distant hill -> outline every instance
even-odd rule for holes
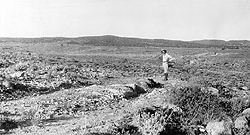
[[[220,45],[233,46],[250,46],[250,41],[246,40],[231,40],[227,41],[223,40],[194,40],[196,41],[191,41],[192,43],[196,43],[206,45],[217,45],[222,46]]]
[[[236,45],[243,46],[245,45],[250,46],[250,41],[246,40],[231,40],[226,42],[232,45]]]
[[[190,42],[195,43],[207,45],[225,45],[227,42],[223,40],[194,40],[196,41],[192,41]]]
[[[115,46],[149,46],[166,47],[198,47],[201,45],[196,43],[191,43],[182,41],[174,40],[155,39],[147,39],[135,38],[121,37],[113,36],[107,35],[109,36],[101,36],[85,37],[81,37],[73,39],[71,39],[82,44],[96,45]]]
[[[62,41],[66,40],[69,38],[59,37],[43,37],[41,38],[0,38],[0,44],[2,41],[2,43],[6,42],[5,43],[9,42],[13,42],[28,43],[48,43]]]
[[[57,42],[65,44],[77,44],[84,45],[105,46],[138,46],[142,47],[143,46],[148,47],[146,46],[165,47],[180,47],[197,48],[218,47],[233,46],[246,47],[250,47],[250,41],[246,40],[232,40],[228,41],[220,40],[207,40],[185,41],[177,40],[155,39],[145,39],[139,38],[121,37],[109,35],[104,35],[106,36],[94,36],[80,37],[74,38],[56,37],[34,38],[0,38],[0,43],[16,42],[27,43],[53,43]]]

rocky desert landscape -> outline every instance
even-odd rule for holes
[[[184,41],[156,39],[145,39],[110,36],[97,36],[93,37],[65,38],[60,37],[50,38],[0,38],[0,134],[13,135],[223,135],[245,135],[250,134],[250,41],[244,40],[234,40],[230,41],[214,40]],[[163,82],[160,51],[164,48],[175,58],[175,62],[170,68],[170,77],[168,81]]]

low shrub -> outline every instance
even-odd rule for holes
[[[154,108],[145,108],[141,110],[140,110],[138,114],[134,116],[133,121],[132,123],[137,127],[138,127],[140,133],[141,133],[144,135],[166,135],[164,134],[173,135],[183,135],[187,134],[182,124],[180,119],[181,117],[181,112],[176,111],[170,108],[162,109],[164,108],[156,108],[152,107]]]
[[[171,94],[172,97],[171,102],[181,108],[183,112],[180,119],[184,127],[188,130],[193,130],[189,127],[198,126],[203,126],[203,127],[210,121],[215,119],[219,119],[225,117],[230,117],[232,120],[236,116],[241,113],[243,109],[247,108],[247,104],[246,104],[239,98],[234,99],[221,97],[217,95],[214,95],[207,91],[203,91],[200,86],[191,86],[189,87],[181,88],[173,90]],[[192,132],[194,131],[190,131],[188,132]]]

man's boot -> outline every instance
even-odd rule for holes
[[[168,79],[168,73],[164,73],[164,80],[167,81]]]

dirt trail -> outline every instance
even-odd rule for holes
[[[114,127],[119,125],[119,122],[123,121],[126,117],[131,115],[135,113],[142,108],[146,107],[159,106],[169,106],[169,92],[173,86],[180,85],[185,85],[188,83],[177,79],[171,79],[167,82],[163,82],[161,77],[152,78],[157,82],[164,84],[164,88],[155,88],[152,92],[140,95],[139,97],[135,98],[129,100],[123,99],[118,102],[115,102],[93,111],[87,111],[79,113],[73,116],[66,115],[54,118],[55,119],[48,119],[43,121],[41,126],[29,126],[15,129],[9,134],[18,135],[35,135],[33,134],[41,135],[45,134],[50,135],[77,134],[94,133],[92,132],[105,133],[110,132]],[[58,98],[63,99],[73,98],[77,100],[80,98],[84,98],[84,94],[92,94],[96,87],[90,86],[91,87],[80,88],[75,90],[71,89],[64,90],[55,92],[55,93],[29,98],[28,97],[23,99],[12,101],[3,102],[0,106],[2,108],[8,109],[11,112],[29,110],[38,106],[40,102],[58,101]],[[130,83],[139,78],[133,78],[135,79],[126,80],[121,83]],[[93,91],[90,90],[92,87]],[[103,85],[99,87],[104,87]]]

